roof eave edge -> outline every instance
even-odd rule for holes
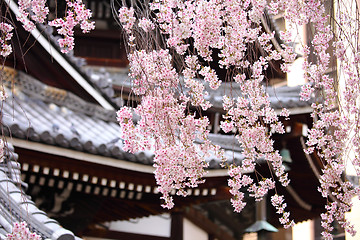
[[[136,163],[131,162],[124,160],[120,160],[108,157],[101,156],[77,151],[69,149],[65,149],[60,147],[34,142],[29,141],[15,138],[8,138],[7,141],[11,143],[16,147],[42,152],[59,156],[67,157],[72,159],[108,166],[119,168],[127,170],[146,173],[153,174],[155,170],[153,166]],[[208,174],[204,178],[211,177],[217,177],[228,176],[227,169],[215,169],[213,170],[207,170]]]

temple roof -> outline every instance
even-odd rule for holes
[[[1,214],[0,219],[0,239],[4,239],[7,233],[12,233],[13,223],[16,222],[26,221],[31,232],[35,232],[43,238],[41,239],[64,240],[71,240],[80,239],[75,237],[73,233],[63,228],[56,220],[49,218],[45,212],[38,209],[33,201],[32,201],[30,196],[26,195],[23,189],[27,184],[21,181],[20,170],[20,165],[18,162],[18,155],[14,151],[12,144],[6,144],[4,161],[0,163],[0,210]]]

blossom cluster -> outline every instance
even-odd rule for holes
[[[133,109],[134,113],[141,117],[135,126],[132,119],[132,112],[130,108],[126,107],[121,108],[117,113],[117,118],[122,129],[122,134],[121,136],[124,140],[124,149],[134,152],[141,150],[154,149],[155,155],[154,159],[155,173],[155,177],[158,185],[158,189],[164,200],[163,206],[169,208],[173,208],[173,201],[171,193],[174,189],[178,195],[187,195],[186,188],[196,187],[203,182],[203,177],[206,173],[205,168],[207,164],[204,157],[208,156],[210,151],[218,151],[215,147],[208,142],[208,130],[209,120],[205,117],[199,117],[194,114],[186,114],[185,110],[187,103],[186,101],[179,102],[176,95],[176,90],[179,83],[179,76],[171,64],[172,60],[168,50],[163,50],[147,52],[144,50],[136,51],[129,55],[130,63],[130,75],[133,79],[133,92],[142,97],[141,102],[137,107]],[[196,139],[203,141],[203,143],[198,145],[194,144]]]
[[[290,71],[290,66],[297,56],[291,44],[296,37],[291,30],[279,33],[283,44],[274,45],[275,33],[263,27],[265,9],[274,14],[282,12],[290,28],[310,23],[314,30],[312,41],[302,46],[304,77],[308,83],[301,88],[300,100],[308,101],[316,96],[318,101],[312,105],[314,122],[313,128],[308,131],[307,154],[315,152],[324,162],[319,190],[325,198],[336,202],[336,207],[326,207],[327,212],[323,214],[324,238],[331,239],[331,229],[329,225],[335,218],[348,233],[354,234],[353,229],[344,216],[350,209],[352,196],[359,195],[359,189],[341,180],[345,168],[346,144],[351,141],[356,155],[352,162],[356,171],[360,174],[360,141],[358,136],[360,132],[358,103],[360,86],[358,81],[360,54],[351,43],[351,29],[356,29],[356,25],[345,13],[346,9],[337,13],[340,22],[349,27],[337,33],[332,32],[324,1],[266,0],[231,0],[227,1],[211,0],[188,1],[166,0],[151,1],[150,6],[137,9],[122,7],[119,11],[119,18],[128,37],[130,70],[134,93],[141,97],[141,103],[133,110],[141,119],[135,124],[124,114],[129,115],[131,109],[123,108],[118,112],[120,123],[127,150],[155,148],[156,179],[168,207],[173,207],[169,193],[175,188],[180,195],[186,195],[185,187],[197,186],[205,171],[204,156],[216,152],[221,155],[218,146],[213,146],[207,137],[208,120],[204,117],[189,114],[189,108],[194,108],[201,112],[210,108],[207,89],[219,91],[222,84],[237,85],[241,91],[240,95],[234,91],[224,92],[223,103],[224,116],[220,126],[225,133],[234,132],[245,158],[240,165],[230,164],[221,156],[223,166],[228,167],[230,178],[228,182],[235,212],[244,209],[244,189],[258,201],[275,189],[275,179],[285,186],[290,183],[281,156],[274,146],[273,134],[284,134],[285,130],[280,117],[288,118],[290,112],[284,108],[278,116],[272,106],[264,87],[265,73],[274,61],[280,61],[280,70],[286,73]],[[330,64],[330,45],[333,40],[333,55],[340,60],[346,85],[338,89],[336,80],[327,74]],[[267,162],[274,173],[274,179],[261,177],[256,181],[242,172],[254,171],[259,160]],[[285,211],[286,205],[283,196],[272,195],[272,204],[282,216],[279,220],[286,228],[295,224],[289,218],[290,213]],[[228,70],[225,79],[220,79],[212,64],[215,58],[220,69]],[[155,42],[140,44],[148,39],[141,36],[149,36],[153,30]],[[261,54],[251,54],[251,47],[261,48]],[[196,174],[189,176],[187,172],[197,164]],[[193,144],[200,139],[201,147]],[[195,184],[191,184],[191,179],[197,179]],[[153,16],[149,20],[143,16]]]
[[[2,22],[0,22],[0,56],[6,57],[12,52],[12,48],[9,42],[11,39],[13,35],[13,33],[11,33],[13,29],[13,28],[10,24]]]
[[[272,205],[276,208],[278,214],[282,214],[282,216],[283,217],[279,218],[280,223],[283,224],[284,228],[286,228],[293,227],[295,224],[293,220],[290,221],[289,218],[290,212],[286,212],[285,209],[287,205],[284,201],[284,197],[276,194],[271,197],[271,201]]]
[[[245,187],[253,183],[253,179],[251,178],[247,175],[243,175],[239,166],[237,166],[232,165],[229,169],[229,175],[231,179],[228,180],[228,184],[231,189],[230,188],[230,193],[234,196],[231,200],[235,212],[241,212],[242,210],[246,205],[247,204],[243,201],[244,199],[244,193],[240,191],[242,187]]]
[[[27,226],[27,223],[25,222],[15,222],[12,231],[12,233],[7,234],[5,240],[20,240],[18,239],[27,240],[41,240],[42,238],[38,234],[34,233],[31,232]]]
[[[89,20],[91,16],[91,11],[86,8],[82,0],[66,0],[67,6],[67,10],[63,18],[57,18],[49,22],[46,21],[49,13],[49,9],[46,4],[47,4],[47,0],[18,0],[18,6],[19,12],[16,18],[19,22],[21,22],[25,30],[31,32],[36,28],[36,23],[46,23],[51,26],[59,28],[58,33],[64,37],[58,40],[62,53],[67,53],[74,48],[74,29],[78,24],[85,34],[86,33],[95,28],[95,23]],[[13,28],[10,24],[4,22],[0,22],[0,55],[4,57],[8,56],[13,51],[9,42],[13,36],[11,32]]]
[[[19,9],[19,15],[17,15],[17,20],[23,24],[24,29],[30,32],[31,31],[35,29],[35,23],[44,23],[45,19],[46,19],[49,12],[49,11],[48,7],[46,7],[46,0],[33,0],[31,1],[27,0],[20,0],[18,1]]]
[[[142,14],[137,21],[136,11],[132,8],[122,7],[119,11],[119,19],[129,37],[129,44],[132,48],[128,56],[132,81],[132,91],[141,98],[141,102],[133,111],[141,117],[135,126],[130,119],[130,110],[125,106],[117,113],[126,149],[133,151],[151,147],[155,148],[155,176],[166,207],[172,207],[172,200],[169,194],[175,188],[180,195],[186,195],[184,188],[197,186],[204,175],[206,164],[203,157],[217,152],[223,161],[227,160],[216,147],[207,138],[209,122],[207,118],[186,113],[189,105],[205,110],[211,107],[207,99],[206,85],[213,90],[217,90],[223,82],[212,67],[205,63],[213,59],[213,49],[219,49],[220,65],[224,68],[235,67],[237,74],[233,74],[231,79],[238,84],[242,92],[241,96],[234,98],[231,93],[224,98],[225,120],[220,124],[224,132],[234,131],[245,156],[241,166],[229,165],[230,179],[228,183],[233,196],[232,203],[236,211],[240,212],[245,207],[243,188],[245,186],[254,198],[261,200],[275,185],[273,179],[265,179],[257,183],[248,176],[240,173],[254,170],[258,159],[265,158],[271,165],[280,182],[285,186],[289,183],[280,155],[273,147],[272,133],[284,133],[284,128],[275,111],[270,105],[269,97],[262,85],[269,62],[284,57],[284,61],[288,63],[296,58],[291,48],[284,48],[280,54],[272,47],[271,40],[274,36],[273,32],[261,33],[260,18],[267,1],[255,2],[203,0],[195,2],[189,1],[155,1],[149,5],[156,17],[150,26],[156,25],[165,36],[166,49],[159,47],[160,50],[140,49],[136,43],[142,40],[134,38],[136,24],[146,32],[153,28],[143,27],[144,19]],[[267,54],[254,60],[246,57],[249,43],[259,42]],[[174,49],[178,55],[184,55],[184,69],[178,73],[174,67],[169,49]],[[190,37],[193,41],[193,46],[197,54],[185,54],[189,49]],[[141,139],[152,139],[146,147]],[[195,143],[195,139],[203,143],[198,147]],[[243,74],[245,68],[251,75]],[[288,116],[288,112],[284,109],[282,114]],[[183,80],[180,80],[179,73],[183,75]],[[283,224],[289,224],[288,218]]]
[[[68,9],[64,18],[58,18],[53,20],[48,23],[51,26],[58,27],[57,31],[59,34],[64,36],[63,39],[59,39],[58,42],[60,46],[63,53],[67,53],[72,50],[73,50],[74,46],[74,30],[75,26],[79,25],[83,33],[87,33],[95,28],[95,23],[90,21],[89,20],[92,14],[90,10],[86,8],[82,0],[66,0]]]
[[[320,185],[319,190],[325,198],[329,200],[326,210],[321,216],[324,229],[323,235],[324,239],[332,239],[332,230],[331,223],[336,220],[344,230],[354,236],[355,231],[345,217],[345,213],[351,210],[351,201],[354,196],[359,196],[359,188],[353,186],[349,181],[343,181],[343,174],[346,169],[346,162],[351,150],[356,156],[351,160],[355,169],[359,175],[359,145],[358,136],[360,128],[358,123],[359,117],[357,100],[360,94],[358,65],[359,66],[358,50],[351,50],[354,42],[352,29],[356,26],[356,21],[349,18],[350,9],[348,5],[340,1],[335,15],[336,21],[340,22],[337,31],[332,31],[329,22],[329,17],[323,1],[314,1],[300,2],[294,1],[290,4],[280,1],[272,1],[286,12],[285,18],[292,24],[303,24],[312,23],[314,31],[311,44],[303,47],[305,78],[308,83],[302,87],[301,99],[307,101],[314,95],[321,101],[312,104],[313,110],[312,116],[314,120],[313,128],[308,131],[307,154],[315,152],[322,160],[324,165],[320,179]],[[331,66],[331,52],[339,61],[339,79],[343,82],[338,82],[336,78],[328,76],[327,71]],[[310,54],[317,59],[310,62]],[[333,41],[333,52],[329,47]]]
[[[120,8],[118,16],[120,21],[123,27],[127,33],[131,33],[131,31],[134,25],[136,18],[135,20],[134,13],[134,9],[132,8]],[[142,22],[144,21],[146,20],[142,20]]]

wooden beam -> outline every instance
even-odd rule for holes
[[[80,56],[87,60],[86,61],[89,65],[96,66],[102,66],[111,67],[124,68],[128,65],[128,61],[126,60],[119,59],[103,58],[98,57]]]

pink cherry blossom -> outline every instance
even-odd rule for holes
[[[13,35],[13,33],[11,33],[13,29],[13,27],[9,24],[4,22],[0,22],[0,56],[6,57],[12,52],[12,48],[9,42],[11,39]]]
[[[72,50],[73,50],[74,46],[74,28],[79,25],[83,32],[86,33],[95,28],[94,22],[89,21],[91,15],[91,11],[85,7],[84,3],[80,0],[73,1],[71,0],[66,0],[68,8],[64,18],[57,18],[47,24],[51,26],[58,27],[57,31],[59,34],[64,36],[63,39],[59,39],[58,42],[63,53],[67,53]]]
[[[25,240],[40,240],[42,239],[41,236],[34,232],[34,233],[31,232],[27,226],[27,223],[25,222],[15,222],[12,231],[12,233],[8,233],[6,236],[5,240],[20,240],[18,239]]]

